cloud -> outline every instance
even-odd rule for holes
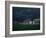
[[[39,19],[40,15],[40,8],[29,8],[17,7],[13,7],[13,16],[14,20],[15,18],[19,20],[19,19],[23,20],[21,19],[27,19],[28,18],[32,19],[32,16],[34,18],[38,17]]]

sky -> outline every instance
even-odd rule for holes
[[[21,22],[25,20],[26,19],[30,19],[30,20],[38,18],[40,18],[40,8],[33,8],[21,7],[14,7],[12,8],[13,16],[13,21],[16,21]]]

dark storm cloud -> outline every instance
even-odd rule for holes
[[[13,20],[19,21],[23,21],[25,19],[31,18],[29,19],[35,18],[39,18],[40,16],[40,8],[30,8],[18,7],[13,7]]]

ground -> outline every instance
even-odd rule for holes
[[[40,30],[40,24],[15,24],[17,25],[13,25],[13,29],[11,30],[16,31],[28,30]]]

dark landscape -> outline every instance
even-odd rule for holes
[[[13,9],[13,19],[12,17],[13,21],[13,26],[12,24],[13,28],[12,26],[12,31],[16,31],[29,30],[40,30],[40,8],[32,8],[20,7],[15,7],[11,8]]]

